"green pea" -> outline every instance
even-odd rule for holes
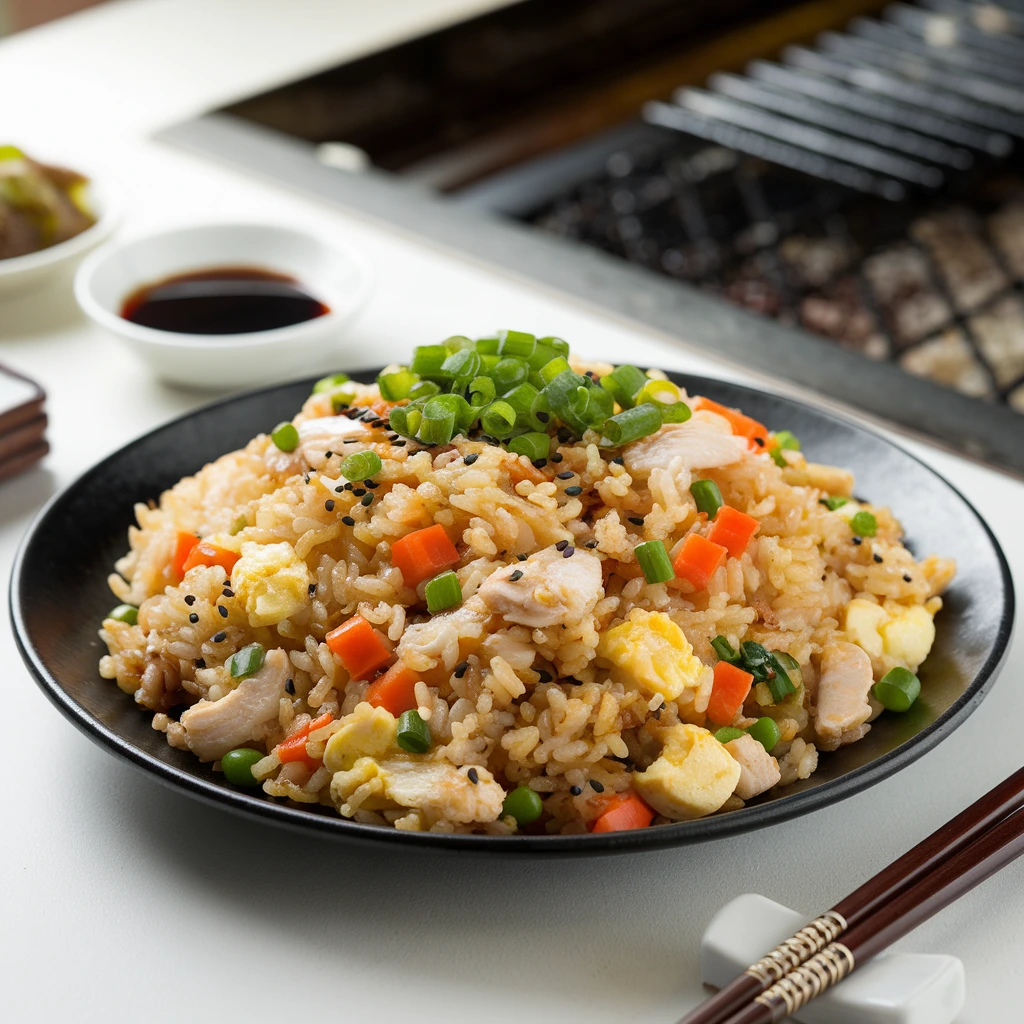
[[[293,452],[299,443],[299,436],[297,428],[290,422],[284,421],[277,425],[271,433],[271,439],[278,449],[284,452]]]
[[[504,800],[502,810],[503,816],[512,816],[520,826],[531,824],[539,818],[543,811],[543,804],[539,795],[527,786],[521,785],[509,793]]]
[[[714,733],[715,739],[724,744],[736,739],[744,735],[744,730],[734,727],[722,727]]]
[[[918,698],[921,688],[920,681],[916,675],[901,667],[893,667],[873,688],[874,697],[888,710],[899,713],[906,712]]]
[[[872,513],[865,511],[858,511],[850,520],[850,525],[854,534],[861,537],[872,538],[876,536],[877,528],[877,521],[875,517]]]
[[[252,767],[266,755],[252,748],[237,748],[226,753],[221,760],[221,768],[228,781],[236,786],[249,787],[259,786],[260,782],[252,775]]]
[[[108,613],[108,618],[117,620],[132,625],[137,624],[138,616],[138,607],[127,604],[121,604]]]
[[[781,736],[778,725],[771,717],[761,717],[752,725],[745,730],[769,752],[774,748],[779,741]]]

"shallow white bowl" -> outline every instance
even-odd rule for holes
[[[73,238],[33,253],[0,260],[0,298],[16,297],[44,284],[59,273],[70,271],[74,264],[108,237],[120,219],[120,209],[110,189],[91,179],[87,191],[88,203],[97,219],[93,225]]]
[[[371,271],[361,255],[347,246],[283,225],[244,223],[214,223],[164,231],[105,247],[90,256],[80,267],[75,280],[75,297],[86,315],[140,356],[161,379],[197,389],[223,391],[293,378],[336,367],[343,352],[343,329],[365,302],[371,287]],[[303,323],[267,331],[227,335],[198,335],[163,331],[135,324],[118,315],[124,299],[137,288],[177,274],[220,266],[256,267],[294,276],[313,296],[328,306],[330,312]]]

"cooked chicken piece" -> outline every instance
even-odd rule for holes
[[[269,652],[260,671],[244,680],[232,691],[217,701],[202,700],[181,715],[180,721],[185,730],[187,742],[191,750],[204,761],[213,761],[253,738],[254,732],[277,717],[280,699],[286,696],[285,684],[289,676],[290,663],[286,652],[279,648]]]
[[[491,574],[480,587],[478,594],[490,612],[503,616],[506,621],[537,628],[578,621],[591,612],[604,595],[601,562],[597,556],[578,549],[568,559],[556,547],[548,547],[532,555],[525,562],[515,562]]]
[[[821,670],[817,695],[817,714],[815,725],[818,735],[824,739],[836,739],[865,722],[872,713],[867,697],[873,682],[871,661],[867,653],[855,644],[836,640],[825,647],[821,657]]]
[[[338,415],[307,420],[298,424],[300,442],[298,450],[306,462],[313,468],[318,470],[323,469],[327,462],[325,455],[328,450],[336,454],[346,455],[362,450],[362,446],[344,442],[353,439],[362,439],[370,433],[370,428],[362,420],[354,420],[344,415]]]
[[[467,651],[476,647],[484,633],[484,626],[491,617],[491,612],[477,594],[453,611],[435,615],[425,622],[413,624],[407,627],[400,640],[396,653],[407,666],[415,671],[425,672],[437,666],[440,661],[450,670],[461,660],[463,648]]]
[[[653,469],[666,466],[674,459],[681,458],[686,469],[709,469],[729,465],[739,461],[748,450],[747,438],[733,435],[727,421],[722,417],[708,411],[698,411],[686,423],[665,425],[660,430],[625,447],[622,454],[628,471],[635,476],[648,476]]]
[[[768,752],[762,744],[748,734],[744,735],[725,744],[726,748],[740,766],[740,778],[733,793],[745,802],[773,788],[781,779],[781,774],[777,760]]]

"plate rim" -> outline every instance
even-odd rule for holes
[[[98,720],[71,695],[45,665],[30,636],[21,602],[25,561],[52,509],[89,479],[137,445],[192,418],[268,392],[315,382],[314,376],[234,392],[198,406],[139,435],[90,466],[49,499],[35,515],[20,542],[13,563],[8,589],[11,627],[18,651],[36,684],[63,715],[91,740],[165,786],[249,818],[351,842],[518,856],[540,854],[547,856],[607,855],[693,845],[771,827],[840,802],[875,785],[924,756],[968,719],[991,689],[1008,653],[1015,620],[1016,597],[1010,567],[994,531],[962,492],[925,461],[881,433],[834,412],[772,390],[681,371],[665,371],[669,377],[730,387],[746,394],[769,397],[800,408],[845,429],[868,435],[911,459],[955,494],[976,520],[996,557],[1005,597],[990,653],[966,690],[941,716],[903,743],[874,760],[815,788],[728,813],[646,829],[598,834],[498,836],[407,831],[360,823],[276,801],[259,792],[221,786],[156,758]],[[354,379],[375,376],[377,369],[351,370]]]

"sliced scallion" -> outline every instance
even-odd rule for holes
[[[535,336],[525,332],[503,330],[498,332],[499,347],[498,351],[501,356],[512,356],[527,360],[533,355],[538,341]]]
[[[409,369],[423,378],[438,380],[446,380],[448,375],[442,371],[442,367],[449,354],[444,345],[416,346]]]
[[[818,500],[823,505],[830,511],[835,511],[840,508],[849,503],[849,498],[841,496],[829,496]]]
[[[107,614],[107,618],[123,622],[130,625],[136,625],[138,620],[138,607],[127,604],[120,604]]]
[[[649,380],[644,373],[636,367],[629,364],[623,364],[601,378],[600,383],[601,387],[610,393],[618,405],[623,409],[631,408],[634,404],[634,398]]]
[[[455,606],[462,602],[462,589],[457,575],[453,570],[448,570],[429,580],[425,586],[425,595],[429,612],[433,614]]]
[[[484,432],[499,439],[511,437],[515,429],[516,419],[516,411],[507,401],[498,400],[493,402],[482,411],[480,418],[480,422]]]
[[[718,729],[714,734],[715,739],[721,743],[725,744],[741,737],[746,734],[745,730],[730,726]]]
[[[524,455],[532,461],[545,459],[549,456],[551,439],[548,434],[540,432],[528,432],[517,436],[510,440],[507,446],[509,451],[520,455]]]
[[[623,446],[654,433],[662,427],[662,417],[658,408],[651,404],[643,404],[623,411],[608,418],[601,429],[603,434],[614,446]]]
[[[487,373],[494,381],[498,394],[504,394],[527,379],[529,372],[528,364],[523,360],[517,357],[502,357],[496,365]]]
[[[404,711],[399,717],[397,731],[397,743],[399,747],[408,752],[418,754],[426,753],[432,745],[432,740],[429,726],[420,716],[417,709]]]
[[[495,336],[477,339],[474,346],[476,350],[481,356],[494,355],[498,354],[499,344],[499,339]]]
[[[412,401],[418,401],[426,399],[440,393],[441,389],[439,385],[433,381],[420,381],[411,387],[408,397]]]
[[[711,641],[711,645],[720,659],[721,660],[733,663],[740,659],[740,653],[731,647],[726,637],[718,635]]]
[[[800,442],[793,433],[787,430],[783,430],[774,434],[775,446],[771,453],[773,459],[780,468],[785,468],[789,464],[781,453],[786,450],[800,451]]]
[[[312,390],[313,394],[333,392],[350,380],[348,375],[341,373],[337,373],[322,378],[315,383]]]
[[[377,382],[382,398],[390,402],[397,402],[409,397],[410,391],[420,378],[410,370],[403,368],[390,372],[381,373],[377,378]]]
[[[764,680],[770,691],[774,702],[778,703],[791,693],[795,692],[796,686],[790,677],[786,667],[778,656],[778,652],[770,652],[767,664],[770,670],[766,679]]]
[[[458,350],[447,357],[440,369],[452,378],[458,386],[464,387],[465,383],[473,379],[479,372],[482,365],[480,355],[472,348]]]
[[[567,358],[569,354],[570,348],[569,343],[560,338],[552,336],[546,336],[538,339],[538,343],[545,345],[553,349],[557,355]]]
[[[900,713],[906,712],[918,698],[921,688],[920,679],[906,668],[897,666],[892,669],[874,686],[872,691],[876,699],[888,710]]]
[[[271,439],[277,448],[284,452],[291,452],[295,450],[299,443],[299,434],[297,429],[290,421],[283,421],[274,428],[270,435]]]
[[[877,522],[876,518],[872,513],[865,511],[858,511],[850,520],[850,526],[854,534],[861,537],[872,538],[876,536],[877,530]]]
[[[479,376],[472,380],[469,386],[469,400],[471,405],[476,408],[482,408],[490,403],[495,399],[497,392],[493,379],[486,376]]]
[[[449,354],[468,349],[475,349],[475,345],[472,339],[465,336],[451,336],[442,343]]]
[[[694,498],[698,511],[707,515],[709,520],[713,520],[724,502],[720,489],[714,481],[707,479],[695,481],[690,487],[691,494]]]
[[[415,437],[422,419],[422,411],[418,408],[407,406],[396,406],[390,411],[389,420],[392,430],[403,436],[410,438]]]
[[[258,643],[252,643],[236,652],[228,659],[227,666],[231,678],[241,678],[255,673],[263,666],[266,654],[266,650],[264,646]]]
[[[382,462],[379,456],[373,451],[361,451],[347,456],[341,463],[340,472],[349,481],[372,479],[382,469]]]
[[[634,550],[639,564],[647,582],[651,584],[663,583],[675,578],[675,572],[663,541],[659,540],[654,540],[637,544]]]
[[[568,362],[564,357],[556,356],[542,366],[539,370],[539,374],[546,384],[550,383],[553,380],[560,374],[566,371],[572,372]]]
[[[416,436],[425,443],[446,444],[450,441],[455,431],[457,407],[453,401],[457,396],[445,394],[439,394],[428,399],[422,409],[422,419]]]

